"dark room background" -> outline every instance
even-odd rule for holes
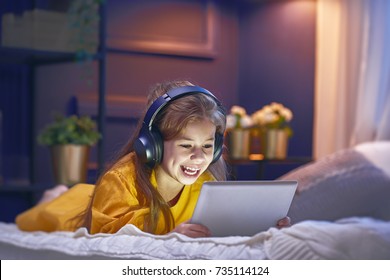
[[[104,139],[103,151],[99,156],[97,146],[91,151],[90,182],[94,180],[99,160],[107,161],[124,143],[131,134],[150,86],[161,81],[176,79],[187,79],[212,91],[224,104],[227,109],[234,105],[242,105],[250,114],[271,102],[279,102],[291,109],[294,115],[291,124],[295,134],[289,141],[288,157],[312,157],[312,151],[316,4],[316,0],[245,0],[241,1],[161,0],[141,1],[107,0],[102,2],[106,7],[100,31],[103,39],[96,55],[87,61],[78,61],[74,59],[50,60],[51,52],[40,52],[1,45],[0,51],[0,70],[1,150],[0,156],[2,177],[5,184],[53,184],[50,162],[50,155],[48,149],[37,144],[36,135],[53,117],[56,112],[67,114],[75,113],[91,115],[98,120],[98,104],[99,94],[105,97]],[[11,13],[20,14],[32,8],[65,10],[69,1],[45,1],[17,0],[1,2],[0,9],[1,14]],[[266,179],[274,179],[293,167],[269,166]],[[249,165],[241,173],[241,179],[250,179],[255,177],[257,167]]]

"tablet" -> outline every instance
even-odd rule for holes
[[[205,182],[202,187],[193,215],[191,219],[191,223],[203,224],[209,228],[213,237],[234,236],[251,236],[260,232],[276,226],[278,220],[286,217],[297,187],[297,181],[290,181],[276,180],[274,181],[229,181]]]

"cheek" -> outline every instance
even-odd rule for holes
[[[188,155],[184,152],[174,152],[170,154],[170,162],[173,164],[180,164],[184,161],[188,159],[189,155]]]
[[[211,152],[207,152],[205,155],[206,160],[211,162],[213,159],[214,155],[214,151],[209,151]]]
[[[212,149],[208,151],[207,152],[205,155],[206,159],[212,161],[214,157],[215,148]]]
[[[172,165],[176,163],[185,157],[185,155],[177,149],[175,149],[172,145],[166,144],[164,146],[163,159],[163,163],[167,164],[168,165]]]

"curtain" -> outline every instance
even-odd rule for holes
[[[315,100],[314,155],[317,159],[341,149],[353,146],[363,142],[390,139],[390,56],[389,52],[390,48],[390,1],[384,0],[317,0],[317,32],[316,65]]]

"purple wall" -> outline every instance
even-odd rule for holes
[[[293,111],[294,117],[291,123],[294,131],[294,135],[289,142],[289,156],[312,156],[312,150],[315,57],[315,35],[316,1],[298,0],[296,1],[266,1],[260,4],[243,7],[240,13],[240,45],[239,100],[240,104],[246,107],[248,111],[252,113],[273,101],[282,103]]]

